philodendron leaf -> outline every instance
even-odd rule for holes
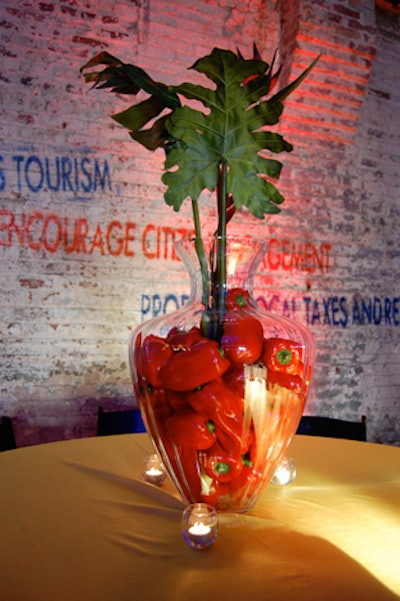
[[[196,62],[192,68],[204,74],[217,85],[214,90],[197,85],[183,84],[172,89],[177,93],[201,102],[207,111],[203,112],[193,108],[183,107],[175,109],[166,122],[167,129],[172,139],[180,140],[183,144],[178,148],[172,146],[168,152],[165,164],[166,171],[162,179],[168,187],[165,197],[167,203],[178,210],[187,196],[196,201],[204,189],[212,191],[217,187],[219,164],[224,160],[228,170],[226,195],[232,195],[236,208],[247,207],[253,215],[262,218],[264,214],[277,212],[284,199],[268,178],[279,178],[281,164],[277,161],[267,158],[265,154],[292,150],[292,146],[278,134],[265,130],[265,127],[278,123],[283,107],[279,97],[272,100],[264,99],[270,90],[271,80],[268,64],[260,60],[246,60],[227,50],[215,49],[211,54]]]
[[[84,74],[86,82],[93,83],[93,87],[100,89],[110,89],[111,92],[136,96],[140,90],[147,93],[150,97],[113,116],[113,119],[131,131],[130,136],[150,150],[154,150],[168,142],[172,142],[165,127],[166,116],[164,115],[155,121],[156,117],[166,109],[171,112],[180,106],[180,101],[176,93],[164,83],[156,82],[142,69],[134,65],[124,63],[106,52],[101,52],[90,60],[81,68],[81,72],[99,65],[106,65],[105,69]],[[142,129],[147,125],[148,129]]]
[[[155,96],[151,96],[151,97],[137,104],[133,105],[127,109],[119,113],[113,115],[112,118],[120,124],[130,130],[139,130],[151,120],[158,116],[165,107],[164,103],[160,99]]]
[[[306,70],[302,72],[298,78],[285,87],[276,94],[274,96],[271,100],[273,101],[278,100],[282,101],[292,93],[308,75],[314,67],[321,57],[319,54],[312,62]]]
[[[151,96],[147,99],[137,104],[136,104],[121,112],[112,116],[114,120],[125,127],[130,130],[130,134],[133,139],[140,143],[148,149],[152,151],[161,146],[163,146],[168,135],[165,125],[167,115],[162,116],[156,120],[154,120],[165,108],[165,104],[157,96]],[[152,121],[151,126],[144,130],[143,127]]]
[[[116,121],[129,129],[132,138],[151,151],[163,146],[166,155],[165,172],[162,178],[167,187],[165,201],[177,211],[187,197],[196,202],[203,190],[217,190],[220,166],[224,165],[227,175],[226,197],[239,209],[245,206],[257,217],[262,218],[264,214],[277,212],[284,199],[269,179],[279,179],[281,163],[268,157],[270,153],[290,152],[293,148],[282,136],[267,129],[278,123],[283,109],[283,100],[301,83],[318,61],[319,57],[294,81],[273,96],[269,96],[277,81],[279,70],[272,74],[273,66],[262,61],[255,46],[252,60],[245,60],[241,54],[216,48],[210,54],[196,61],[192,68],[213,82],[212,88],[186,83],[173,87],[154,81],[142,68],[123,62],[106,52],[99,53],[81,68],[81,72],[99,65],[106,66],[102,71],[85,73],[85,80],[97,88],[110,89],[113,93],[136,95],[140,91],[147,93],[148,98],[113,116]],[[180,96],[200,102],[204,107],[204,111],[181,105]]]
[[[111,88],[111,92],[136,95],[140,89],[141,90],[160,99],[165,106],[173,109],[181,105],[177,96],[166,84],[154,81],[143,69],[135,65],[125,63],[106,52],[101,52],[81,67],[80,72],[99,65],[107,65],[102,71],[85,73],[84,76],[86,82],[94,82],[94,87],[101,88]]]

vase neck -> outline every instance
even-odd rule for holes
[[[223,241],[216,237],[210,237],[204,241],[204,255],[199,257],[199,249],[198,240],[194,239],[188,241],[184,239],[175,242],[176,252],[182,260],[190,276],[191,288],[191,300],[197,300],[207,307],[215,307],[216,299],[224,297],[226,291],[235,288],[240,288],[252,295],[254,276],[267,248],[267,242],[263,240],[243,237],[239,238],[229,236]],[[218,266],[223,263],[223,279],[219,278]],[[223,253],[223,257],[219,256]]]

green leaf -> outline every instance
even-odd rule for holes
[[[250,76],[257,75],[262,75],[268,68],[268,64],[261,60],[245,60],[239,57],[231,51],[214,48],[211,54],[204,57],[196,61],[192,67],[195,70],[206,75],[210,79],[219,85],[228,86],[237,84],[240,85]]]
[[[293,151],[293,146],[288,142],[279,134],[267,131],[258,131],[253,133],[254,138],[258,141],[258,144],[269,150],[274,153],[279,153],[284,151],[289,152]]]
[[[252,214],[261,219],[264,217],[264,214],[272,214],[280,212],[278,205],[284,201],[283,197],[274,185],[261,177],[253,178],[249,181],[244,177],[233,179],[231,187],[233,193],[237,199],[242,199],[244,191],[248,190],[246,201],[246,205]],[[235,202],[238,209],[241,209],[244,203],[239,200]],[[247,189],[251,186],[250,190]]]
[[[125,110],[112,116],[113,119],[130,130],[138,130],[140,129],[159,114],[165,107],[164,103],[156,96],[152,96],[138,104],[132,106]]]
[[[321,57],[319,54],[312,62],[306,70],[302,72],[300,76],[295,80],[287,86],[281,90],[271,99],[272,101],[277,100],[281,101],[288,97],[300,84],[308,75],[317,63]]]
[[[113,116],[117,122],[129,129],[132,138],[150,150],[163,146],[166,154],[165,172],[162,178],[167,187],[165,201],[177,211],[187,197],[196,202],[203,190],[214,191],[218,185],[218,176],[221,164],[227,174],[226,197],[232,197],[236,208],[247,207],[255,216],[262,218],[265,213],[277,212],[284,199],[270,180],[280,178],[281,163],[268,157],[272,153],[291,152],[292,146],[279,134],[269,130],[278,123],[283,109],[283,100],[301,83],[318,61],[319,57],[293,82],[270,98],[269,95],[277,81],[279,69],[272,74],[275,57],[270,66],[262,60],[255,45],[252,59],[246,61],[241,54],[216,48],[208,55],[196,61],[191,68],[204,75],[212,82],[212,88],[185,82],[173,87],[155,81],[140,67],[125,63],[106,52],[96,55],[81,68],[81,72],[103,64],[105,69],[84,74],[86,80],[96,88],[109,89],[115,93],[136,95],[141,90],[148,94],[148,98]],[[191,101],[196,100],[204,107],[204,111],[181,105],[180,95]]]
[[[272,184],[265,177],[280,178],[281,163],[266,158],[260,154],[289,151],[293,148],[278,134],[260,129],[278,123],[283,107],[282,102],[278,99],[271,101],[264,99],[271,86],[271,76],[265,73],[270,66],[260,60],[245,60],[228,51],[215,49],[210,55],[196,62],[192,68],[204,74],[216,84],[215,89],[185,83],[172,89],[187,98],[200,101],[209,112],[184,107],[175,109],[166,122],[167,129],[172,139],[182,140],[185,149],[172,149],[165,163],[166,172],[162,180],[168,187],[165,200],[178,211],[186,197],[196,201],[203,190],[214,190],[217,185],[219,164],[224,160],[228,167],[227,195],[232,194],[237,209],[245,206],[256,216],[262,218],[264,214],[279,211],[278,206],[284,199]]]
[[[168,139],[166,132],[165,121],[166,123],[167,116],[159,118],[151,127],[145,130],[134,130],[130,132],[131,137],[136,141],[145,146],[148,150],[153,151],[162,146],[164,146]]]
[[[181,142],[173,146],[168,152],[165,163],[167,171],[162,175],[162,182],[168,186],[165,196],[166,203],[174,207],[175,212],[179,210],[184,200],[189,197],[193,200],[197,200],[203,190],[206,189],[213,191],[216,187],[217,183],[218,165],[218,158],[217,154],[212,160],[212,151],[208,150],[200,143],[195,139],[202,137],[195,131],[189,132],[188,130],[183,137],[190,146],[192,151],[188,152],[189,145]],[[184,194],[180,193],[184,188]],[[177,170],[174,166],[178,166]]]
[[[80,68],[81,74],[85,69],[93,67],[102,64],[113,66],[121,65],[121,61],[104,50],[103,52],[97,54]]]
[[[175,108],[180,106],[180,102],[177,94],[166,85],[155,81],[142,69],[136,66],[130,64],[126,65],[125,64],[120,68],[126,76],[148,94],[157,96],[162,101],[166,107]]]
[[[161,117],[156,121],[153,120],[165,109],[174,110],[180,106],[180,101],[175,91],[166,85],[155,81],[141,68],[130,64],[126,64],[106,52],[102,52],[94,57],[81,68],[81,72],[87,69],[101,65],[107,65],[102,71],[85,73],[85,81],[93,83],[93,87],[100,89],[109,89],[115,93],[135,95],[142,90],[150,97],[113,116],[113,119],[131,131],[130,136],[150,150],[154,150],[168,142],[172,142],[165,127],[165,116]],[[141,129],[148,124],[148,130]]]

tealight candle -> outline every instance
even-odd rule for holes
[[[286,485],[292,482],[296,477],[296,467],[293,458],[289,457],[285,457],[278,466],[273,475],[271,479],[271,484],[282,486]]]
[[[163,464],[161,460],[157,454],[152,454],[145,458],[144,467],[142,474],[143,479],[148,482],[157,485],[161,485],[164,481],[166,477],[166,472]]]
[[[182,517],[182,535],[189,546],[196,549],[203,549],[208,547],[214,543],[218,535],[218,517],[215,508],[205,503],[197,503],[188,506],[183,512]]]

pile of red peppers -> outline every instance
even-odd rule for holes
[[[164,448],[184,496],[191,502],[206,502],[220,508],[240,506],[245,496],[249,501],[262,482],[263,475],[257,465],[257,438],[253,419],[245,419],[245,389],[244,374],[246,365],[257,364],[265,367],[267,376],[265,385],[268,390],[283,389],[296,399],[305,397],[305,378],[301,347],[297,342],[281,338],[265,338],[260,321],[246,309],[248,299],[247,292],[239,288],[227,292],[226,312],[223,335],[219,343],[203,336],[198,326],[186,332],[173,328],[166,337],[149,335],[142,340],[140,334],[136,340],[134,354],[137,377],[135,388],[145,414],[146,423],[156,441]]]

